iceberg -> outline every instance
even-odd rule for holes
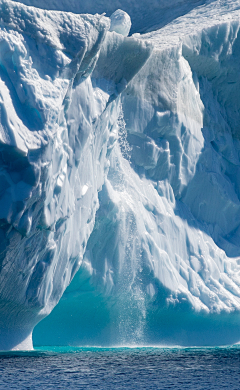
[[[97,211],[94,229],[88,241],[81,268],[52,313],[36,327],[33,335],[36,344],[55,344],[61,342],[78,345],[216,345],[239,342],[239,305],[240,301],[239,258],[239,138],[238,134],[239,96],[239,1],[216,1],[197,8],[159,30],[142,35],[134,33],[133,37],[151,43],[154,48],[151,56],[121,94],[121,104],[118,122],[118,139],[111,153],[109,167],[102,189],[99,193],[99,207]]]
[[[111,2],[58,1],[54,2],[27,0],[21,2],[0,0],[0,159],[1,163],[0,184],[0,350],[31,349],[33,345],[217,345],[234,343],[240,341],[240,165],[239,108],[240,22],[239,0],[193,1],[185,2],[181,0],[141,2],[137,11],[135,1],[120,1],[117,7]]]
[[[152,53],[150,45],[142,41],[112,33],[112,37],[105,49],[115,53],[110,71],[99,63],[97,76],[92,80],[90,76],[98,59],[100,50],[110,27],[110,20],[100,15],[76,15],[59,12],[49,12],[9,1],[0,1],[0,44],[1,120],[0,143],[1,168],[0,227],[1,240],[0,305],[0,349],[28,349],[32,347],[31,333],[35,325],[50,312],[57,303],[81,264],[87,242],[94,226],[96,211],[98,207],[98,192],[103,184],[108,162],[107,156],[117,136],[115,123],[118,117],[119,105],[119,94]],[[119,56],[126,66],[121,70]],[[132,64],[133,60],[138,57],[138,64]]]

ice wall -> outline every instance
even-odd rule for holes
[[[240,338],[239,319],[240,300],[239,193],[239,58],[239,1],[219,1],[193,11],[158,31],[136,37],[149,40],[155,47],[150,58],[122,93],[120,115],[118,120],[119,136],[110,156],[110,165],[107,177],[99,195],[100,208],[97,212],[95,226],[88,242],[82,266],[57,307],[35,330],[34,339],[36,343],[52,343],[108,345],[151,344],[216,345],[238,342]],[[55,323],[61,323],[56,331]]]
[[[0,146],[1,173],[0,178],[0,232],[1,240],[0,277],[0,349],[29,349],[32,345],[31,335],[34,326],[49,313],[57,303],[81,264],[87,242],[94,225],[96,211],[98,207],[98,192],[103,184],[108,162],[107,156],[116,137],[116,123],[119,113],[119,94],[138,71],[150,55],[151,47],[145,42],[111,33],[111,41],[105,48],[110,56],[114,49],[114,58],[110,67],[106,62],[98,67],[98,74],[92,81],[91,76],[110,25],[110,19],[97,15],[77,15],[60,12],[49,12],[13,2],[2,0],[0,4]],[[125,65],[124,70],[120,66],[120,58]]]
[[[240,259],[239,106],[239,0],[193,1],[161,1],[141,2],[137,10],[135,1],[118,3],[79,2],[37,3],[43,8],[74,10],[75,14],[34,8],[15,2],[0,0],[0,164],[0,349],[32,348],[31,332],[36,325],[33,338],[35,345],[146,345],[153,344],[216,345],[237,342],[240,338]],[[127,39],[130,22],[129,16],[119,10],[122,18],[99,15],[76,15],[83,3],[91,12],[111,12],[120,7],[134,15],[133,25],[141,31],[152,30],[156,25],[165,27],[144,35],[136,34]],[[185,15],[168,24],[174,16]]]

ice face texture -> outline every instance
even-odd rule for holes
[[[81,268],[51,315],[37,326],[34,337],[35,342],[47,344],[61,342],[78,345],[171,344],[194,345],[216,345],[236,342],[240,339],[239,322],[240,297],[239,200],[239,58],[239,1],[217,1],[195,10],[158,31],[141,36],[133,35],[140,39],[149,41],[155,46],[152,55],[122,93],[120,115],[118,119],[119,137],[111,153],[108,173],[99,196],[100,207],[97,212],[94,229],[89,239]],[[106,59],[104,49],[100,54],[99,60],[102,64]],[[57,332],[55,324],[61,322]]]
[[[94,225],[96,211],[98,207],[98,193],[104,181],[105,170],[109,167],[107,157],[117,136],[116,129],[119,107],[119,94],[148,58],[151,51],[150,45],[132,38],[128,40],[115,33],[111,42],[114,48],[114,58],[111,69],[99,63],[97,76],[92,80],[90,76],[94,68],[107,31],[110,26],[110,19],[97,15],[76,15],[59,12],[48,12],[8,1],[0,1],[0,114],[1,118],[0,133],[0,223],[1,249],[0,272],[0,349],[31,349],[31,333],[36,323],[50,312],[60,298],[81,264],[87,242]],[[119,54],[125,66],[123,70],[119,65]],[[137,55],[138,64],[131,63],[131,58],[135,59]],[[107,47],[109,57],[112,49]]]
[[[191,8],[204,2],[162,1],[162,9],[175,5],[174,12],[185,15],[159,30],[127,38],[115,31],[109,32],[111,20],[104,16],[78,15],[36,9],[19,3],[1,0],[0,5],[0,55],[1,109],[0,148],[1,154],[0,201],[1,239],[0,300],[0,349],[31,348],[31,332],[35,325],[52,311],[35,329],[33,340],[36,345],[99,345],[150,344],[217,345],[240,341],[240,297],[240,216],[239,71],[240,67],[239,22],[239,1],[213,1],[186,13]],[[58,8],[76,5],[75,13],[81,2],[61,1]],[[153,6],[150,20],[160,24]],[[140,19],[144,31],[148,22],[148,17]],[[38,6],[49,7],[43,0]],[[146,8],[146,2],[141,2],[140,9]]]
[[[96,12],[100,14],[105,13],[109,17],[118,9],[122,10],[129,14],[132,22],[132,32],[145,32],[155,30],[169,23],[178,17],[185,14],[194,8],[206,3],[209,3],[216,0],[113,0],[55,0],[14,0],[24,4],[45,9],[66,11],[80,14],[85,13],[95,14]]]
[[[55,306],[77,269],[82,259],[84,247],[94,223],[94,213],[97,203],[96,192],[101,183],[103,165],[92,164],[92,157],[87,146],[91,144],[93,153],[98,159],[104,148],[105,141],[98,143],[97,137],[93,140],[92,133],[102,126],[105,120],[97,121],[104,108],[95,104],[86,106],[87,99],[95,99],[92,87],[87,76],[91,70],[109,25],[108,20],[95,16],[73,16],[55,12],[49,13],[10,2],[0,1],[1,86],[1,197],[0,201],[1,217],[0,328],[0,349],[31,348],[31,333],[34,325]],[[80,235],[75,235],[76,226],[80,227],[81,223],[86,227]],[[88,194],[84,209],[80,206],[88,188]],[[88,118],[95,118],[95,126]]]

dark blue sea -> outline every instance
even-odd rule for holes
[[[157,389],[189,389],[194,390],[227,389],[231,390],[240,389],[240,346],[223,348],[132,348],[43,348],[39,348],[32,352],[6,352],[0,354],[0,390],[16,389],[21,390],[25,389],[34,390],[62,389],[66,390],[75,389]]]

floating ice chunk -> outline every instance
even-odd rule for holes
[[[129,15],[125,12],[119,9],[118,9],[110,16],[111,22],[110,31],[114,31],[124,36],[128,36],[129,32],[131,28],[131,19]]]

